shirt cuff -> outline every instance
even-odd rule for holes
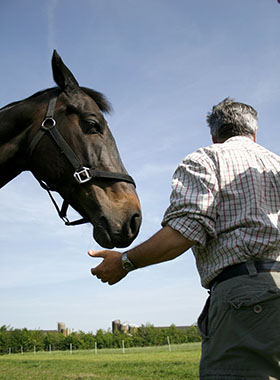
[[[167,220],[163,220],[162,222],[162,226],[168,226],[182,234],[184,237],[190,240],[198,243],[203,246],[207,245],[206,244],[207,239],[207,235],[203,226],[198,221],[189,219],[187,221],[180,217],[176,218],[174,218]]]

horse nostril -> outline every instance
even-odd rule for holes
[[[131,217],[130,222],[128,228],[128,233],[130,236],[134,236],[137,235],[138,232],[141,224],[141,219],[142,221],[141,215],[138,214],[140,213],[136,213]]]

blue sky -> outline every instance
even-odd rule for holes
[[[143,211],[143,222],[139,236],[132,246],[145,240],[158,230],[164,212],[168,205],[172,175],[177,165],[185,156],[201,146],[210,144],[209,130],[206,125],[205,116],[212,106],[228,96],[254,106],[259,111],[259,127],[258,142],[280,155],[278,121],[280,86],[280,50],[279,46],[280,24],[280,6],[276,0],[140,0],[14,0],[0,4],[1,57],[0,66],[0,106],[24,98],[39,90],[53,86],[50,61],[54,47],[82,85],[103,92],[113,104],[114,112],[108,119],[125,166],[135,180]],[[112,320],[119,319],[138,325],[149,322],[157,326],[183,325],[195,323],[208,292],[201,287],[191,250],[172,262],[139,270],[130,274],[120,283],[112,287],[103,284],[91,276],[90,268],[98,263],[87,256],[87,250],[100,248],[92,239],[91,226],[65,227],[57,216],[49,199],[30,173],[23,173],[0,191],[0,305],[0,326],[4,324],[19,328],[53,329],[60,320],[74,330],[93,331],[110,328]]]

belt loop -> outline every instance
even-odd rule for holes
[[[258,275],[258,273],[256,267],[254,263],[254,261],[249,261],[245,263],[247,269],[250,277],[254,277]]]

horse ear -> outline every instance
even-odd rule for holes
[[[77,81],[71,72],[66,66],[63,62],[61,58],[58,53],[54,50],[52,58],[52,65],[53,77],[58,86],[66,93],[73,91],[79,87],[79,85]]]

